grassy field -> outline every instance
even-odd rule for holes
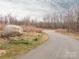
[[[63,34],[68,35],[75,39],[79,40],[79,33],[77,32],[69,32],[66,30],[62,29],[59,29],[55,31]]]
[[[69,32],[65,31],[67,32],[63,32],[63,34],[71,36],[73,36],[71,37],[77,40],[79,40],[79,33],[75,33]]]
[[[37,33],[33,32],[32,34],[32,32],[28,32],[25,36],[18,37],[14,37],[10,38],[10,39],[7,43],[5,40],[5,43],[0,43],[0,50],[6,50],[6,54],[5,54],[1,56],[0,55],[0,59],[16,59],[16,56],[26,53],[32,49],[45,42],[45,40],[46,42],[48,38],[47,34],[43,33]]]

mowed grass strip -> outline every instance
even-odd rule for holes
[[[36,33],[38,34],[34,36],[29,39],[26,39],[22,40],[24,39],[20,40],[9,40],[9,42],[5,43],[0,45],[0,49],[8,51],[7,52],[5,55],[1,56],[0,55],[0,59],[16,59],[16,56],[26,53],[32,49],[45,42],[46,40],[47,42],[48,36],[46,33]]]

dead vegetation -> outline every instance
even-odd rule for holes
[[[46,33],[36,33],[36,32],[28,32],[27,34],[24,35],[20,37],[17,36],[16,37],[11,37],[9,41],[1,44],[0,42],[1,46],[0,46],[1,56],[0,57],[1,59],[15,59],[16,57],[14,56],[21,55],[21,54],[27,53],[29,51],[34,48],[41,44],[47,41],[48,37]],[[5,53],[6,50],[6,53]],[[29,33],[29,34],[28,33]]]
[[[5,27],[0,29],[1,30],[0,33],[0,40],[4,40],[2,41],[7,40],[9,40],[13,38],[20,39],[29,39],[34,36],[38,34],[36,33],[42,33],[42,29],[41,28],[37,28],[32,26],[24,26],[10,25],[5,25],[4,26]],[[2,27],[4,25],[1,26]],[[2,31],[2,29],[3,29],[3,30]]]
[[[42,29],[41,28],[37,28],[32,26],[22,26],[24,30],[24,32],[37,32],[41,33],[42,31]]]
[[[14,27],[12,24],[11,28],[9,25],[7,28],[5,24],[4,26],[6,27],[2,29],[1,27],[0,34],[1,32],[0,39],[0,58],[3,59],[15,59],[15,56],[20,55],[27,52],[37,46],[45,42],[46,40],[47,42],[48,37],[46,33],[42,33],[42,29],[31,26],[21,26],[16,28],[15,24]],[[17,35],[18,32],[18,34],[22,33],[22,35]],[[23,32],[22,30],[23,28]],[[4,29],[6,30],[3,30]]]
[[[70,36],[75,39],[79,40],[79,32],[69,32],[65,29],[56,29],[55,31],[63,34],[66,35]]]

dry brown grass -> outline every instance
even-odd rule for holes
[[[43,34],[42,41],[44,42],[48,40],[48,34],[44,33]]]
[[[70,36],[75,39],[79,40],[79,33],[77,32],[69,32],[65,29],[58,29],[55,31],[69,36]]]
[[[66,32],[66,29],[57,29],[54,31],[59,32],[63,32],[61,33]]]
[[[0,23],[0,31],[2,31],[5,26],[5,24]]]
[[[2,59],[16,59],[14,57],[18,55],[20,55],[26,53],[32,49],[42,44],[48,40],[48,35],[45,33],[41,33],[31,32],[27,32],[29,33],[24,33],[24,35],[19,37],[14,37],[13,40],[14,38],[20,40],[18,39],[23,39],[25,40],[21,42],[21,41],[14,40],[7,44],[8,43],[4,43],[0,48],[3,48],[0,50],[7,50],[7,53],[3,56],[0,57]],[[28,36],[29,40],[25,38],[27,38]],[[28,41],[27,42],[27,40],[28,40]]]
[[[24,40],[28,40],[32,38],[33,37],[37,36],[39,34],[36,32],[24,32],[23,35],[20,36],[10,37],[13,38]]]
[[[36,33],[42,33],[42,29],[31,26],[22,26],[24,30],[24,31],[23,35],[19,36],[16,36],[12,38],[12,37],[9,38],[5,37],[1,37],[0,35],[0,43],[5,43],[8,38],[8,40],[11,39],[15,39],[13,38],[20,39],[30,39],[30,38],[35,36],[36,35],[38,34]],[[0,34],[2,32],[4,27],[5,27],[5,24],[0,23]]]
[[[22,26],[24,30],[24,32],[40,32],[38,33],[42,32],[42,29],[41,28],[37,28],[32,26]]]
[[[31,26],[22,26],[24,30],[23,35],[19,36],[12,37],[6,38],[0,37],[0,46],[1,44],[0,49],[1,51],[4,50],[6,51],[7,49],[7,53],[3,56],[0,57],[2,59],[15,59],[15,56],[18,55],[23,54],[38,46],[47,41],[48,39],[48,35],[46,33],[42,33],[42,29]],[[2,31],[3,30],[1,26],[1,30],[0,31]],[[6,39],[8,40],[5,40]]]
[[[25,25],[20,26],[24,29],[24,32],[40,32],[38,33],[42,32],[42,29],[41,28],[37,28],[30,25],[29,26]],[[0,31],[2,31],[6,25],[4,23],[0,23]]]

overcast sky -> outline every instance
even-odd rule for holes
[[[69,7],[71,3],[72,6],[72,3],[76,2],[74,1],[79,1],[77,0],[0,0],[0,13],[1,15],[5,15],[9,14],[20,17],[21,19],[21,17],[30,16],[41,17],[46,14],[48,13],[52,13],[57,11],[60,10],[64,9],[65,6],[67,9],[68,5]],[[62,6],[63,8],[59,7]]]
[[[40,17],[47,13],[48,12],[50,12],[51,10],[50,5],[46,3],[41,3],[40,0],[0,0],[0,14],[3,15],[11,14],[17,16],[21,17],[28,16],[33,16]],[[54,9],[52,10],[54,12],[55,11]],[[43,1],[42,0],[42,2],[43,2]]]

